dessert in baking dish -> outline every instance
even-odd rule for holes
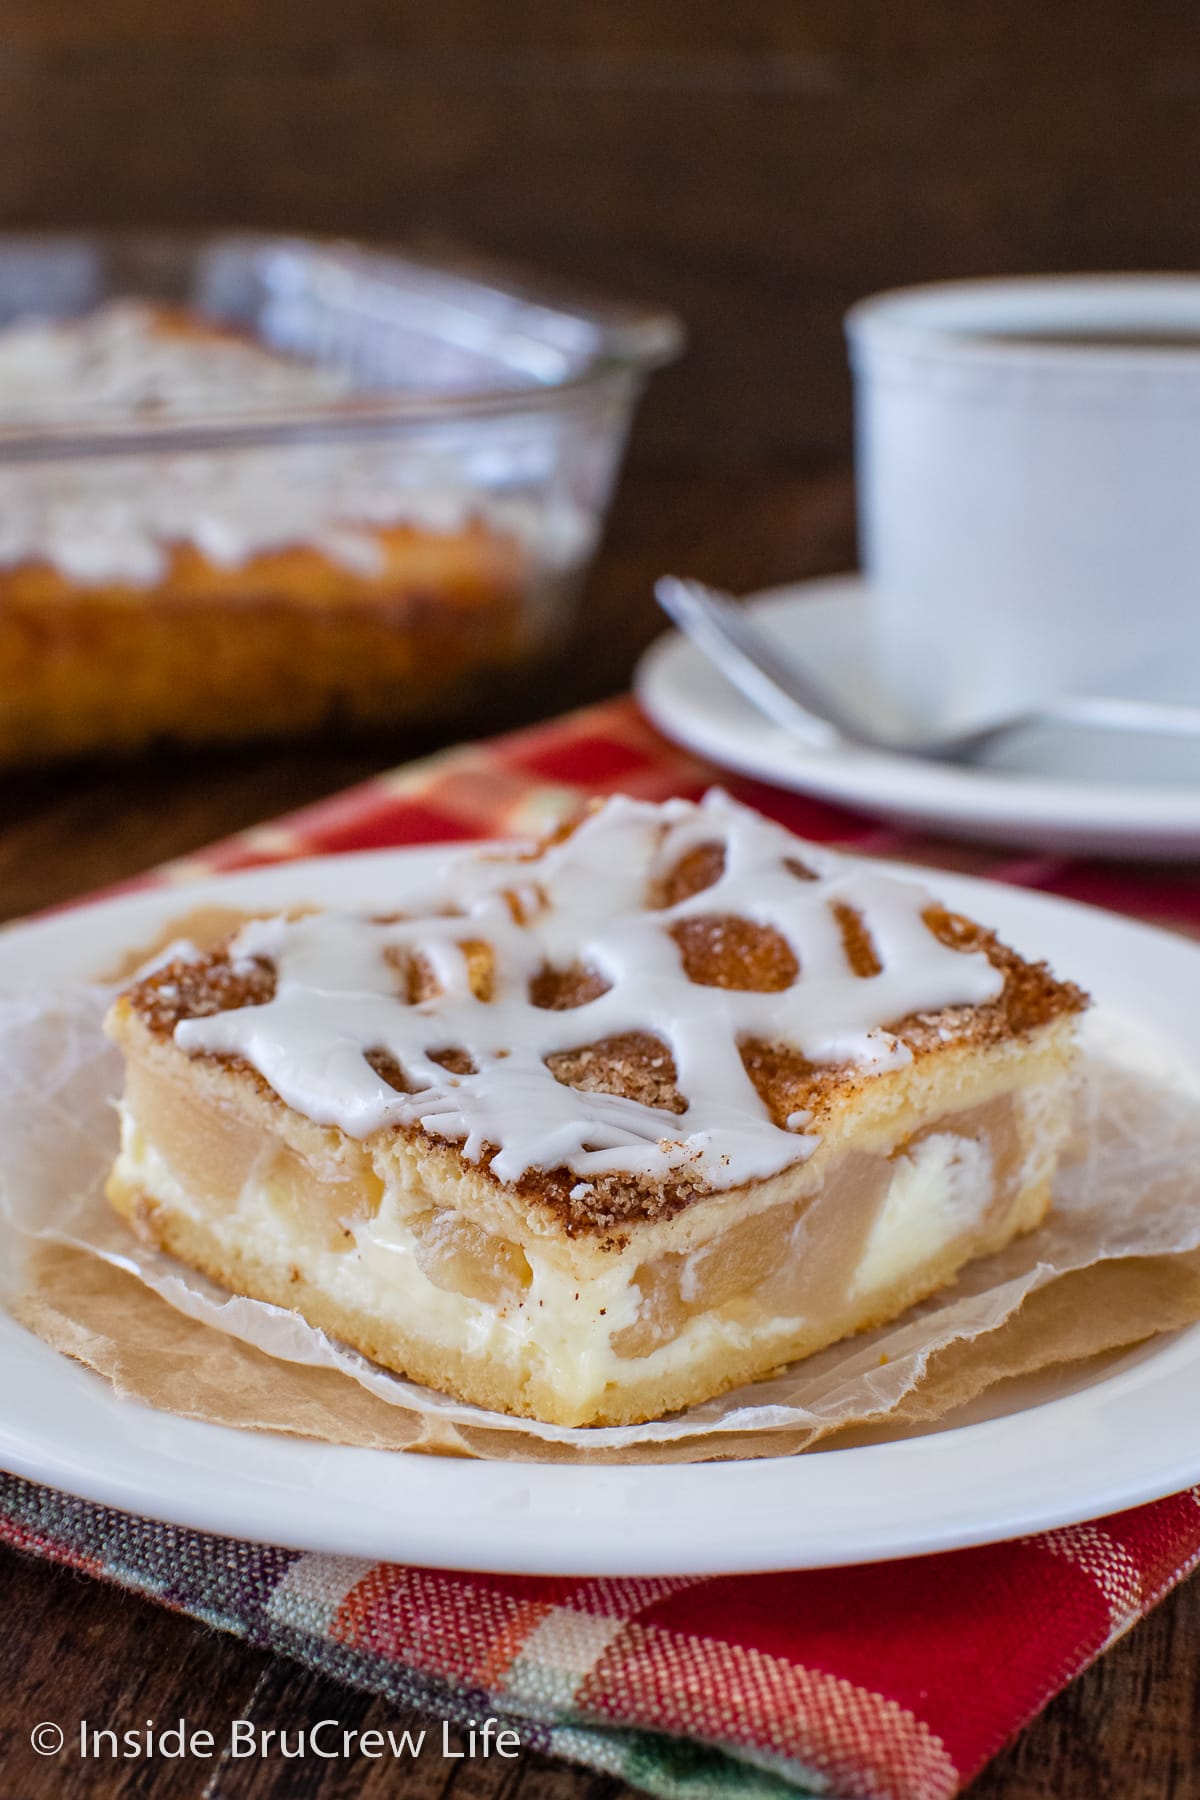
[[[0,331],[0,426],[50,434],[69,419],[75,436],[62,454],[6,460],[0,468],[0,762],[139,744],[158,737],[203,742],[306,730],[327,722],[385,725],[461,703],[472,684],[526,656],[538,624],[529,523],[515,503],[483,509],[397,442],[303,438],[197,449],[138,447],[138,434],[164,426],[297,415],[347,395],[344,377],[276,355],[252,341],[184,312],[127,300],[78,320],[21,322]],[[127,424],[134,448],[102,455],[89,452],[88,425]]]
[[[118,998],[108,1024],[127,1061],[122,1140],[108,1195],[139,1232],[232,1289],[286,1306],[393,1369],[479,1405],[572,1426],[643,1420],[713,1395],[899,1313],[1043,1218],[1068,1121],[1075,1021],[1085,996],[938,904],[920,885],[815,848],[716,793],[700,805],[612,800],[530,854],[459,850],[438,866],[400,858],[380,917],[317,913],[249,920],[213,952],[180,950]]]

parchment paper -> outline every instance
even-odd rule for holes
[[[673,1461],[792,1453],[870,1428],[932,1421],[998,1382],[1128,1345],[1200,1318],[1200,1075],[1136,1025],[1098,1010],[1085,1020],[1085,1076],[1080,1089],[1074,1145],[1059,1175],[1052,1214],[1041,1230],[966,1270],[960,1280],[893,1324],[832,1347],[767,1380],[667,1418],[634,1427],[571,1429],[485,1412],[391,1375],[277,1307],[233,1296],[135,1239],[103,1200],[102,1185],[116,1148],[120,1059],[99,1031],[110,990],[77,986],[50,997],[0,997],[0,1252],[4,1303],[31,1331],[108,1378],[119,1392],[188,1417],[375,1447],[521,1459],[597,1461]]]

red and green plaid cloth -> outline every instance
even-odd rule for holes
[[[1100,1521],[995,1546],[882,1565],[755,1576],[616,1580],[483,1576],[318,1555],[212,1537],[125,1515],[0,1475],[0,1539],[103,1577],[348,1681],[453,1722],[493,1714],[512,1721],[526,1743],[672,1798],[806,1794],[886,1800],[941,1800],[956,1793],[1029,1718],[1200,1562],[1200,1488]],[[663,741],[625,700],[416,764],[227,842],[149,878],[171,882],[311,854],[529,832],[555,822],[584,797],[621,791],[652,799],[701,793],[720,773]],[[731,791],[806,836],[1018,881],[1192,931],[1200,930],[1200,872],[958,850],[922,842],[826,804],[733,779]]]

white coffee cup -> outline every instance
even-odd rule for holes
[[[856,392],[860,537],[870,594],[876,674],[911,718],[927,728],[983,723],[1055,694],[1121,694],[1200,702],[1200,276],[1143,275],[1033,278],[949,283],[885,293],[858,304],[846,320]]]

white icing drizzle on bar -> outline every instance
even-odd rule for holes
[[[300,545],[312,547],[352,574],[369,578],[385,569],[378,529],[403,522],[440,532],[458,531],[480,508],[479,497],[466,493],[460,471],[405,443],[302,443],[208,451],[7,464],[0,471],[0,568],[45,562],[81,585],[153,586],[167,576],[174,547],[191,545],[219,568],[240,568],[256,556]],[[199,419],[215,413],[245,416],[327,403],[349,392],[340,372],[289,361],[249,342],[164,328],[160,313],[149,303],[118,300],[78,320],[22,320],[0,331],[0,422],[6,425],[100,418],[130,424]],[[589,546],[581,518],[540,519],[517,499],[488,506],[500,528],[545,535],[548,561],[575,561]]]
[[[699,806],[677,800],[658,806],[617,797],[535,860],[459,851],[430,877],[386,897],[406,917],[389,923],[339,912],[251,922],[233,940],[234,961],[267,959],[277,971],[272,1001],[178,1023],[174,1040],[186,1051],[242,1056],[297,1111],[360,1138],[391,1124],[415,1124],[460,1146],[477,1163],[491,1145],[490,1167],[500,1180],[563,1167],[585,1181],[608,1175],[684,1177],[717,1189],[765,1177],[809,1155],[817,1142],[794,1113],[786,1131],[774,1126],[743,1065],[738,1046],[747,1037],[793,1045],[812,1061],[884,1071],[906,1065],[912,1054],[884,1025],[914,1013],[987,1002],[999,993],[1004,979],[982,952],[957,951],[938,941],[921,918],[931,899],[922,887],[807,844],[715,791]],[[800,968],[796,982],[783,992],[744,992],[691,983],[670,926],[704,915],[736,916],[771,927],[789,942]],[[545,1058],[631,1032],[652,1033],[669,1045],[687,1110],[679,1116],[612,1095],[576,1091],[553,1078]],[[664,910],[647,908],[647,894],[692,848],[716,842],[725,846],[725,872],[715,884]],[[546,966],[593,968],[612,985],[602,996],[571,1010],[546,1010],[529,1002],[530,981]],[[857,910],[871,935],[881,972],[865,978],[853,973],[833,906]],[[420,954],[445,991],[416,1005],[400,998],[389,952]],[[462,943],[489,943],[495,958],[493,998],[474,997]],[[364,1059],[369,1050],[386,1050],[417,1091],[397,1094]],[[431,1057],[452,1047],[468,1052],[476,1072],[453,1076]],[[798,878],[788,861],[800,859],[815,879]],[[514,893],[526,922],[513,918]]]

